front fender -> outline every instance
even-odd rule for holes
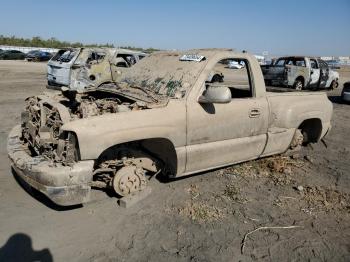
[[[186,140],[186,109],[181,101],[170,101],[166,107],[127,112],[102,115],[70,122],[61,127],[63,131],[70,131],[75,133],[78,138],[81,160],[93,159],[97,159],[103,151],[112,146],[123,143],[138,140],[153,138],[165,138],[171,141],[175,147],[185,146]]]

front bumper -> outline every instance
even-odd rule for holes
[[[20,139],[21,133],[21,129],[19,125],[13,128],[9,134],[7,147],[9,159],[14,170],[22,181],[46,195],[50,200],[59,205],[66,206],[79,204],[87,202],[90,200],[90,196],[91,188],[88,183],[92,181],[94,160],[91,160],[78,162],[72,166],[64,166],[46,159],[41,156],[37,156],[33,157],[28,154],[26,149]]]

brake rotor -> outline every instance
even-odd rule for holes
[[[116,193],[120,195],[121,196],[125,196],[131,194],[131,193],[143,190],[146,186],[147,182],[147,180],[145,176],[145,170],[142,168],[131,165],[129,166],[125,166],[118,170],[115,175],[113,179],[113,187]]]

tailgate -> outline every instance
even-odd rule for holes
[[[71,50],[61,50],[48,62],[47,73],[48,82],[59,85],[68,86],[70,85],[70,80],[71,68],[74,62],[79,54],[79,50],[73,49]]]

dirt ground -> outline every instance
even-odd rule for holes
[[[350,141],[349,137],[350,117],[350,105],[343,104],[339,98],[341,88],[327,93],[334,106],[333,127],[325,142],[309,146],[291,157],[279,156],[250,162],[166,183],[156,179],[151,182],[152,194],[141,202],[127,209],[119,207],[115,198],[108,197],[104,192],[96,192],[95,201],[80,207],[61,209],[55,207],[38,193],[29,194],[21,187],[12,174],[6,152],[6,141],[9,130],[20,121],[20,113],[26,97],[45,91],[46,64],[42,63],[30,63],[18,61],[0,61],[0,243],[0,261],[13,261],[42,259],[46,261],[211,261],[350,261]],[[350,80],[350,71],[341,70],[341,83]]]

